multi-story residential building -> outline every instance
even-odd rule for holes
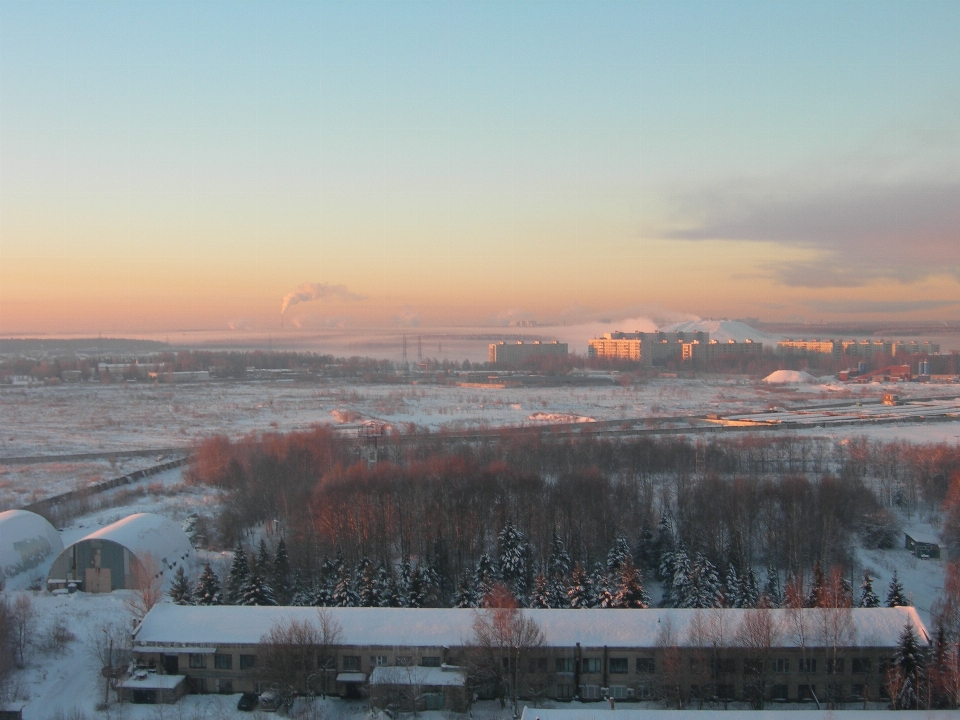
[[[482,656],[504,669],[505,681],[521,697],[600,699],[602,693],[617,699],[672,699],[686,703],[692,698],[799,700],[815,696],[821,699],[882,698],[885,692],[885,670],[905,626],[912,625],[922,646],[930,643],[927,631],[913,607],[865,609],[685,610],[515,610],[542,631],[542,642],[520,647],[492,647],[481,643],[475,625],[491,613],[511,611],[456,609],[323,608],[325,624],[337,628],[335,645],[314,648],[298,666],[309,675],[310,686],[347,697],[390,697],[386,688],[410,682],[432,687],[435,704],[450,709],[462,706],[474,691],[482,697],[490,691],[484,679],[471,674]],[[264,656],[271,631],[295,621],[317,627],[322,623],[316,607],[181,606],[162,603],[154,607],[135,631],[134,654],[137,664],[171,675],[184,675],[192,692],[238,692],[264,689]]]
[[[568,355],[568,344],[555,341],[544,343],[539,341],[527,342],[518,341],[511,343],[501,341],[488,346],[488,358],[490,363],[503,366],[517,366],[530,358],[552,356],[558,357]]]
[[[747,339],[743,342],[737,342],[731,339],[724,343],[713,340],[703,343],[696,341],[682,344],[682,361],[690,361],[694,364],[700,364],[716,358],[728,356],[761,355],[763,344]]]
[[[588,357],[593,358],[638,362],[648,366],[658,365],[671,359],[681,359],[683,350],[682,345],[686,342],[709,342],[709,333],[704,331],[667,333],[661,332],[639,332],[627,333],[618,331],[610,333],[604,333],[601,337],[588,340]]]
[[[841,358],[843,351],[843,345],[839,342],[834,340],[806,339],[790,339],[777,342],[777,353],[783,355],[792,355],[821,354],[828,355],[837,360]]]

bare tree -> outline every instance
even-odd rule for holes
[[[492,687],[493,693],[502,703],[509,689],[512,698],[514,713],[518,711],[519,690],[521,683],[526,681],[529,667],[527,663],[531,650],[541,647],[545,642],[545,636],[538,624],[517,607],[508,591],[500,590],[495,586],[486,599],[487,608],[477,610],[473,625],[473,641],[470,667],[475,679]],[[492,606],[493,602],[500,606]]]
[[[31,639],[36,621],[36,611],[33,606],[30,596],[25,593],[19,593],[11,606],[12,614],[14,637],[16,648],[19,655],[19,666],[23,666],[25,662],[25,650]]]
[[[320,632],[313,623],[303,620],[292,619],[275,623],[260,641],[261,650],[259,656],[261,663],[258,674],[278,692],[284,705],[291,703],[296,693],[310,691],[310,680],[314,675],[314,663],[320,644]]]
[[[656,641],[656,645],[660,652],[660,661],[656,667],[657,695],[663,705],[671,708],[682,709],[683,705],[682,687],[680,681],[682,673],[682,665],[679,644],[679,639],[673,625],[671,617],[668,613],[665,620],[660,624]]]
[[[4,595],[0,593],[0,698],[4,693],[6,683],[14,667],[14,662],[15,636],[13,611],[8,600]]]
[[[86,643],[89,650],[99,663],[101,668],[101,674],[104,679],[104,707],[108,706],[110,701],[109,692],[113,680],[119,677],[129,662],[132,655],[132,634],[125,623],[116,621],[106,621],[98,626],[91,629],[88,635]]]
[[[321,695],[326,698],[329,674],[335,674],[337,668],[336,653],[336,648],[343,643],[343,629],[329,608],[323,607],[317,609],[318,636],[317,645],[318,665],[317,669],[321,680]]]
[[[778,645],[783,635],[783,628],[775,613],[766,608],[747,609],[736,633],[737,644],[749,653],[744,664],[744,679],[746,696],[754,709],[763,709],[771,670],[773,648]]]
[[[154,606],[163,599],[163,578],[157,561],[151,553],[145,553],[131,562],[131,580],[132,584],[131,593],[124,602],[132,616],[135,624],[139,623]]]

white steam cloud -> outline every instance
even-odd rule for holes
[[[304,283],[300,287],[284,296],[280,312],[282,316],[289,307],[300,303],[320,300],[335,299],[343,301],[357,301],[365,299],[363,296],[350,292],[345,285],[332,285],[325,283]]]

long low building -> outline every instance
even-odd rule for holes
[[[543,632],[542,642],[497,656],[494,664],[512,668],[505,682],[515,684],[520,697],[599,699],[604,693],[616,699],[651,699],[671,694],[684,701],[695,698],[786,700],[880,698],[885,694],[885,670],[906,625],[913,626],[922,645],[930,643],[927,631],[913,607],[865,609],[737,610],[517,610]],[[488,685],[470,675],[479,658],[499,652],[480,642],[474,625],[495,610],[437,609],[187,606],[161,604],[152,609],[135,632],[134,653],[139,665],[162,673],[186,675],[191,692],[235,692],[264,690],[265,652],[271,630],[297,623],[338,629],[336,643],[316,651],[317,659],[306,662],[326,689],[347,697],[370,696],[370,676],[380,667],[464,668],[465,684],[448,680],[444,686],[489,695]],[[452,709],[464,699],[458,695],[444,709]]]

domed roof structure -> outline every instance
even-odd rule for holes
[[[0,513],[0,587],[2,587],[4,578],[11,578],[40,565],[48,558],[59,554],[63,549],[63,543],[57,530],[42,516],[25,510],[10,510]]]

